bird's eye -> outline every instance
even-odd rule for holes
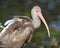
[[[38,12],[38,10],[35,11]]]

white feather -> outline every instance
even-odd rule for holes
[[[13,22],[12,18],[11,20],[7,20],[4,24],[4,26],[8,25],[9,23]]]

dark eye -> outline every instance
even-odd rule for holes
[[[38,10],[35,11],[38,12]]]

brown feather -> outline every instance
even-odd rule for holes
[[[5,35],[2,35],[1,41],[3,45],[3,47],[10,48],[8,47],[14,48],[18,47],[22,47],[22,45],[30,40],[31,39],[30,35],[31,36],[34,29],[34,27],[30,18],[27,17],[27,18],[23,16],[19,17],[21,16],[17,17],[17,16],[13,18],[14,22],[14,23],[11,24],[6,30],[4,34]],[[23,19],[21,21],[17,21],[17,19]],[[7,26],[8,26],[8,25],[7,24]],[[4,30],[4,29],[3,28],[3,30]]]

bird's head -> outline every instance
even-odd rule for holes
[[[41,8],[38,6],[34,6],[31,11],[31,14],[34,14],[40,18],[46,27],[46,28],[48,32],[48,36],[50,37],[50,34],[48,26],[41,12]]]

